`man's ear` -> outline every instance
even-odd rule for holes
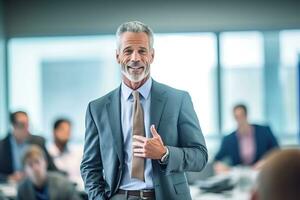
[[[154,48],[152,48],[150,54],[151,52],[151,57],[150,64],[152,64],[154,60],[155,51]]]
[[[116,49],[116,60],[118,64],[120,64],[119,51],[120,53],[119,49]]]

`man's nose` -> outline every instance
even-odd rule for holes
[[[131,56],[131,61],[135,62],[140,61],[141,58],[140,57],[139,53],[136,51],[134,51]]]
[[[32,167],[33,172],[34,171],[38,171],[40,167],[38,164],[33,164]]]

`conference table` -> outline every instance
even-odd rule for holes
[[[236,167],[226,174],[218,175],[213,176],[205,180],[200,180],[196,182],[192,185],[190,185],[190,189],[193,200],[250,200],[251,191],[255,184],[258,172],[250,168],[244,167]],[[208,192],[199,188],[205,184],[210,184],[222,180],[230,178],[234,186],[233,189],[219,193]],[[12,200],[15,199],[17,192],[17,185],[14,183],[0,183],[0,191],[7,197]],[[77,185],[77,190],[83,192],[83,185]]]
[[[0,183],[0,190],[3,194],[6,197],[10,199],[15,199],[17,194],[17,184],[15,183],[10,182],[12,183]]]
[[[190,186],[191,195],[193,200],[245,200],[249,200],[251,196],[251,192],[255,185],[257,177],[259,172],[251,168],[242,166],[239,166],[234,168],[229,172],[225,174],[216,175],[205,180],[200,180]],[[202,186],[217,182],[225,179],[229,179],[233,186],[232,189],[217,193],[209,192],[200,188]]]

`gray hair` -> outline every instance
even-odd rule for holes
[[[121,35],[125,32],[131,32],[138,33],[142,32],[146,33],[149,39],[149,46],[152,50],[154,41],[153,36],[153,32],[150,27],[143,23],[138,21],[129,21],[131,22],[126,22],[120,25],[117,30],[116,34],[117,40],[117,47],[119,50],[120,46],[120,39]]]

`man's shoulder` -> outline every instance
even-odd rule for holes
[[[9,142],[11,134],[12,133],[8,133],[5,137],[0,140],[0,146],[6,145],[7,144],[11,142]]]
[[[29,138],[28,139],[29,143],[33,144],[42,145],[45,143],[45,138],[41,136],[35,135],[30,134]]]
[[[255,133],[264,134],[269,133],[270,129],[271,128],[267,125],[263,125],[253,124],[252,126],[254,127]]]
[[[235,131],[234,131],[229,134],[224,136],[223,139],[225,142],[231,142],[236,139],[237,135],[236,137],[237,132]]]
[[[273,134],[269,126],[267,125],[261,125],[253,124],[252,126],[254,127],[255,133],[258,136],[263,137],[267,137],[272,135]]]
[[[0,165],[1,166],[5,165],[6,167],[8,162],[9,163],[11,161],[7,160],[7,159],[11,157],[11,153],[10,153],[12,148],[10,140],[10,132],[9,135],[5,136],[5,138],[1,139],[0,142],[0,159],[2,160],[6,160],[6,162],[1,162]]]
[[[100,107],[107,103],[112,97],[114,95],[116,95],[116,93],[120,92],[120,87],[118,87],[116,88],[103,96],[93,100],[89,102],[89,105],[93,107],[93,106]]]
[[[153,85],[151,86],[155,88],[154,89],[159,91],[166,92],[167,92],[168,95],[175,96],[182,96],[186,94],[188,94],[188,92],[183,90],[178,89],[168,85],[158,82],[153,80]]]
[[[251,125],[255,128],[262,129],[267,129],[270,127],[267,125],[261,125],[257,124],[253,124]]]

